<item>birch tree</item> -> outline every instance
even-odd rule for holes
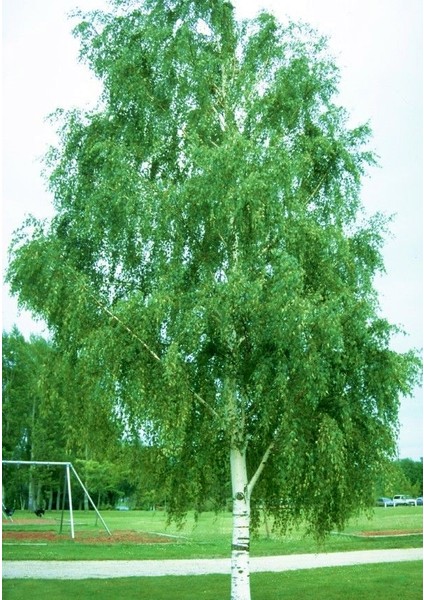
[[[389,348],[394,327],[380,315],[373,279],[383,268],[381,252],[385,224],[382,216],[364,219],[360,199],[361,179],[375,160],[368,150],[369,126],[348,127],[346,111],[337,105],[338,72],[321,37],[304,25],[282,24],[265,12],[252,21],[237,22],[229,1],[149,0],[145,2],[114,0],[110,13],[83,14],[75,31],[81,42],[81,58],[104,85],[96,110],[58,112],[60,144],[47,155],[48,180],[57,213],[49,224],[32,220],[16,235],[7,278],[22,304],[47,320],[55,339],[98,383],[93,402],[110,403],[110,410],[124,422],[127,431],[142,432],[144,441],[157,447],[158,467],[163,469],[168,508],[173,516],[182,517],[189,502],[200,506],[207,496],[222,500],[222,490],[231,481],[234,521],[232,548],[232,600],[249,600],[249,538],[263,508],[282,532],[301,519],[318,538],[339,527],[355,512],[371,504],[374,477],[395,452],[399,396],[410,393],[418,370],[414,353],[397,354]]]

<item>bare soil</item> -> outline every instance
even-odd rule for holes
[[[360,536],[365,537],[384,537],[401,536],[421,534],[423,533],[423,529],[418,529],[414,530],[394,530],[372,531],[363,531],[359,533]]]
[[[114,531],[111,537],[104,530],[94,531],[82,531],[76,528],[75,533],[75,541],[85,544],[131,544],[135,545],[144,544],[162,544],[171,543],[175,541],[172,536],[168,536],[146,532],[128,531],[126,530]],[[19,531],[13,529],[14,522],[6,521],[2,521],[10,528],[2,531],[2,538],[3,542],[13,543],[62,542],[70,539],[69,531],[69,527],[65,527],[65,532],[61,534],[56,531]],[[355,534],[359,537],[390,537],[422,534],[423,529],[409,530],[402,530],[362,531]],[[42,519],[43,526],[51,525],[57,528],[58,524],[57,520],[49,519]],[[39,524],[41,519],[26,519],[24,524]]]
[[[85,544],[131,544],[135,545],[144,544],[159,544],[173,542],[172,538],[159,535],[142,532],[128,531],[114,531],[111,537],[105,531],[93,532],[75,531],[75,541]],[[53,531],[2,531],[2,540],[9,543],[14,542],[26,543],[47,542],[60,542],[70,540],[69,532],[60,534]]]

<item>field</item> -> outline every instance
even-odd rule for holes
[[[286,572],[282,573],[255,573],[251,575],[252,600],[285,600],[295,598],[306,600],[358,600],[418,600],[422,600],[422,562],[410,562],[408,563],[383,564]],[[50,598],[57,600],[72,600],[76,597],[80,600],[115,600],[124,598],[128,600],[168,600],[174,598],[181,600],[212,600],[230,597],[230,580],[228,576],[218,575],[203,576],[126,578],[126,579],[64,581],[52,580],[4,580],[3,585],[3,600],[20,600],[24,599],[39,600]]]
[[[174,525],[168,526],[164,512],[132,511],[124,512],[112,511],[101,513],[113,536],[108,535],[93,512],[86,513],[78,511],[74,512],[75,530],[75,540],[70,539],[69,523],[59,535],[60,513],[50,512],[40,519],[34,518],[34,514],[17,511],[13,517],[13,522],[3,520],[3,559],[8,560],[120,560],[228,557],[232,526],[230,513],[204,513],[196,520],[190,513],[183,528],[179,529]],[[365,516],[352,520],[342,534],[334,532],[321,548],[300,528],[282,538],[266,531],[264,526],[257,536],[252,539],[251,556],[261,556],[287,554],[394,548],[418,547],[422,545],[422,507],[397,507],[393,508],[375,508],[371,520]]]
[[[13,522],[3,520],[3,560],[66,560],[123,559],[127,560],[214,557],[228,557],[231,535],[231,515],[227,513],[220,514],[204,513],[197,522],[191,514],[182,529],[167,525],[165,513],[136,511],[124,512],[110,511],[102,514],[113,536],[108,535],[92,513],[75,512],[75,540],[70,539],[68,524],[61,536],[59,532],[60,514],[47,513],[43,519],[35,519],[31,513],[15,513]],[[305,600],[337,600],[342,597],[346,600],[399,600],[422,600],[422,562],[367,565],[274,573],[252,573],[251,578],[252,600],[281,600],[289,598],[301,598]],[[2,592],[4,600],[41,599],[48,597],[63,600],[77,598],[81,600],[115,600],[120,597],[129,600],[163,600],[171,598],[212,600],[229,597],[230,581],[227,575],[205,575],[204,576],[123,578],[104,580],[4,580]],[[351,521],[343,534],[330,535],[324,547],[319,547],[299,529],[282,538],[266,531],[265,526],[252,541],[251,552],[253,556],[390,548],[420,547],[422,543],[422,507],[398,507],[394,509],[375,508],[371,520],[364,516]]]

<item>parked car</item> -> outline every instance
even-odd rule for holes
[[[412,498],[411,496],[403,495],[395,495],[393,498],[394,506],[414,506],[418,505],[416,499]]]
[[[416,505],[419,506],[423,506],[423,499],[422,497],[418,497],[416,500]]]
[[[377,506],[386,507],[393,507],[394,505],[394,503],[392,499],[387,497],[381,497],[377,499],[376,504]]]

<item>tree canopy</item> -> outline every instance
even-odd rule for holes
[[[5,459],[28,460],[48,444],[48,440],[45,436],[46,416],[44,397],[48,383],[46,378],[47,366],[51,360],[53,351],[50,345],[43,338],[32,336],[28,343],[15,327],[10,334],[3,332],[2,339],[2,452]]]
[[[365,220],[360,199],[361,179],[375,160],[368,148],[369,126],[348,127],[348,113],[336,103],[339,74],[322,38],[305,25],[282,24],[264,11],[254,20],[238,23],[228,1],[149,0],[144,2],[114,0],[112,13],[85,14],[74,31],[81,43],[81,58],[103,83],[103,93],[96,110],[58,113],[60,142],[47,156],[48,180],[57,215],[48,224],[32,221],[16,236],[7,278],[22,304],[46,319],[59,346],[97,382],[92,401],[107,402],[128,427],[162,450],[171,497],[170,509],[176,514],[183,512],[187,502],[218,491],[228,479],[230,452],[245,459],[244,493],[235,494],[238,499],[255,489],[251,507],[255,518],[259,504],[272,511],[282,529],[304,517],[318,536],[342,525],[350,513],[370,504],[374,476],[395,452],[399,396],[410,393],[418,372],[418,361],[413,352],[398,354],[389,348],[394,327],[381,317],[373,279],[384,268],[381,253],[385,223],[380,215]]]

